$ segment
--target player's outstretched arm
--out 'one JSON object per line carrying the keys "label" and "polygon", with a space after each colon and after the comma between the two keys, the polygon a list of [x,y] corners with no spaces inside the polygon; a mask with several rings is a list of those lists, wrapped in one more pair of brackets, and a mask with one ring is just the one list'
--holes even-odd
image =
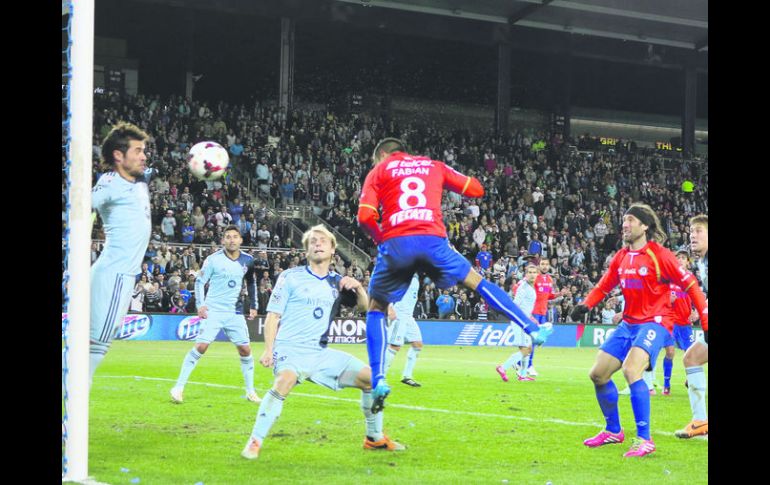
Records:
{"label": "player's outstretched arm", "polygon": [[484,189],[480,181],[474,177],[465,175],[449,167],[442,163],[444,170],[444,183],[443,187],[467,197],[474,198],[482,197],[484,194]]}

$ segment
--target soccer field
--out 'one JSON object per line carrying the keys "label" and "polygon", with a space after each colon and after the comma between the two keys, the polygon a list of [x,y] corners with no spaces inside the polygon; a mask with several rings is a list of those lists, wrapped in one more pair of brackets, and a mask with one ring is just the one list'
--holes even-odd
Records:
{"label": "soccer field", "polygon": [[[259,460],[247,461],[239,455],[252,429],[258,406],[245,400],[239,360],[235,348],[229,343],[215,342],[199,363],[185,389],[184,404],[172,404],[169,393],[191,342],[116,341],[96,374],[91,394],[89,475],[99,482],[110,483],[237,485],[259,483],[452,483],[593,484],[605,482],[707,483],[708,440],[678,440],[672,433],[690,421],[690,409],[681,361],[682,353],[677,350],[671,396],[652,395],[651,429],[658,451],[644,458],[623,459],[635,430],[629,396],[620,396],[621,419],[627,442],[588,450],[581,441],[599,431],[604,424],[588,375],[597,349],[584,348],[541,348],[536,351],[536,366],[540,375],[536,382],[503,382],[493,368],[510,354],[511,348],[481,347],[425,346],[417,363],[414,376],[424,387],[412,388],[399,383],[407,349],[398,354],[388,377],[394,390],[385,405],[385,433],[408,447],[403,453],[363,451],[364,425],[358,389],[335,392],[308,382],[296,387],[284,404],[283,411],[264,444]],[[262,396],[272,383],[272,371],[257,365],[254,376],[257,392]],[[338,348],[366,360],[365,345],[334,345]],[[251,343],[256,360],[262,352],[262,343]],[[625,386],[620,371],[614,379],[620,390]],[[662,383],[662,365],[655,378]]]}

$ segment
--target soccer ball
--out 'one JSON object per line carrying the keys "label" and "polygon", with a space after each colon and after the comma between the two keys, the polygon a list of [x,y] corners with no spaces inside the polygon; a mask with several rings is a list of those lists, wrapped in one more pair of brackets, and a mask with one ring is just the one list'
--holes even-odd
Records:
{"label": "soccer ball", "polygon": [[194,145],[190,150],[188,156],[188,168],[191,174],[197,179],[209,181],[218,179],[224,174],[229,164],[229,156],[227,151],[224,147],[217,143],[212,141],[203,141]]}

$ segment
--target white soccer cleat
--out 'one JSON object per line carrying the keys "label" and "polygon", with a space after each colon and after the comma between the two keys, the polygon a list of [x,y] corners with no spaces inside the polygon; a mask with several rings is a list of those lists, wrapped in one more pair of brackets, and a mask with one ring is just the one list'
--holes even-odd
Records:
{"label": "white soccer cleat", "polygon": [[527,373],[531,376],[535,377],[539,375],[533,366],[531,366],[527,369]]}
{"label": "white soccer cleat", "polygon": [[260,450],[260,446],[258,442],[254,438],[250,437],[245,447],[241,453],[241,456],[247,459],[252,460],[258,458]]}
{"label": "white soccer cleat", "polygon": [[251,392],[247,392],[246,396],[245,396],[247,400],[256,403],[260,403],[262,400],[258,395],[256,392],[252,391]]}
{"label": "white soccer cleat", "polygon": [[183,388],[173,387],[170,392],[171,398],[174,403],[182,403],[183,401]]}

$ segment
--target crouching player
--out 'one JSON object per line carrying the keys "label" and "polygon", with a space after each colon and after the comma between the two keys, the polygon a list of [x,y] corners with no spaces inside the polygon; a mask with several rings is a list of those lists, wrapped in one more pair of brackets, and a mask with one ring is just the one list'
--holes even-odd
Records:
{"label": "crouching player", "polygon": [[606,428],[595,436],[584,441],[585,446],[596,447],[625,441],[620,424],[617,389],[610,377],[621,368],[631,391],[630,397],[638,434],[625,457],[640,457],[656,451],[650,432],[650,394],[641,374],[645,369],[654,367],[655,360],[662,347],[671,341],[671,335],[662,324],[663,317],[670,309],[670,282],[682,286],[691,298],[704,322],[708,319],[707,303],[694,275],[681,266],[671,251],[661,245],[665,238],[658,216],[648,205],[632,204],[623,217],[622,233],[625,245],[613,258],[607,271],[583,303],[576,305],[571,317],[576,321],[597,304],[617,285],[621,286],[625,302],[623,318],[616,331],[607,339],[598,352],[595,363],[590,372],[599,404],[606,421]]}
{"label": "crouching player", "polygon": [[[241,455],[248,459],[256,459],[272,426],[281,414],[284,401],[295,385],[307,380],[334,390],[350,387],[362,389],[361,408],[365,418],[366,433],[364,449],[393,451],[406,449],[403,445],[389,439],[383,432],[383,413],[372,414],[371,369],[360,360],[347,353],[327,348],[329,323],[339,309],[339,304],[356,305],[362,311],[368,307],[368,296],[361,283],[351,277],[344,277],[328,269],[336,248],[336,238],[321,224],[309,229],[303,236],[302,242],[307,254],[308,265],[289,269],[280,274],[267,307],[267,316],[265,326],[265,349],[259,361],[264,367],[274,367],[275,380],[271,389],[262,400],[251,435]],[[356,296],[353,302],[352,290]]]}

